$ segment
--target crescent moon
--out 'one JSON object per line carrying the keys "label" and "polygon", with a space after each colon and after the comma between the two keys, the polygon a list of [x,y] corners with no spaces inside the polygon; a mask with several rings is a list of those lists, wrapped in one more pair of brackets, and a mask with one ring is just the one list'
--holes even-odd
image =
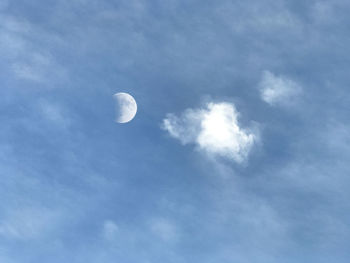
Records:
{"label": "crescent moon", "polygon": [[130,94],[122,92],[113,95],[114,98],[116,103],[116,117],[115,121],[119,123],[126,123],[131,121],[135,116],[137,112],[137,104],[135,100]]}

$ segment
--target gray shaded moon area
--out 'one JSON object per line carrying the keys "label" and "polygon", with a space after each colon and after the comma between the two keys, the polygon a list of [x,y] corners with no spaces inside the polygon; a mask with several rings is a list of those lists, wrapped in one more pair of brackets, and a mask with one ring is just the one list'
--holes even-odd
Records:
{"label": "gray shaded moon area", "polygon": [[137,104],[135,100],[130,94],[122,92],[121,92],[113,95],[113,96],[115,100],[116,108],[115,106],[116,112],[116,116],[115,121],[119,123],[125,123],[129,122],[135,117],[137,110]]}

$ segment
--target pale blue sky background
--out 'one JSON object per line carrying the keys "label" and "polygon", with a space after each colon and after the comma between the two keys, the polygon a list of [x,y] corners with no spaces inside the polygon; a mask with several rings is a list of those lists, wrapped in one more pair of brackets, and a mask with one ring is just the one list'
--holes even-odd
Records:
{"label": "pale blue sky background", "polygon": [[[349,91],[350,2],[345,0],[312,1],[252,0],[247,1],[159,0],[150,1],[136,0],[48,0],[44,1],[0,0],[0,263],[70,262],[75,263],[188,263],[295,263],[350,262],[349,160],[350,156]],[[254,142],[243,162],[221,155],[192,138],[187,144],[164,128],[163,122],[171,112],[179,120],[179,129],[192,130],[192,118],[182,121],[190,107],[197,115],[209,102],[233,104],[239,115],[238,121],[241,128],[254,134]],[[114,103],[112,95],[117,92],[127,92],[133,95],[138,103],[138,112],[133,122],[123,125],[114,122]],[[270,88],[274,92],[272,97],[264,97],[264,91]]]}

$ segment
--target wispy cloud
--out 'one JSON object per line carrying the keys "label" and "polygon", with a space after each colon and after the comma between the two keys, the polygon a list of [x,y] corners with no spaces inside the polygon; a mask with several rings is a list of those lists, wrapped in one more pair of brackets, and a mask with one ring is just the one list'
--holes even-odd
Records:
{"label": "wispy cloud", "polygon": [[241,127],[238,122],[239,113],[237,111],[233,103],[222,102],[220,103],[209,103],[204,109],[188,109],[179,117],[169,113],[163,121],[163,129],[167,130],[171,136],[179,140],[184,144],[193,143],[201,150],[211,155],[215,155],[222,156],[240,163],[246,159],[253,145],[257,139],[257,135],[250,131]]}
{"label": "wispy cloud", "polygon": [[67,109],[63,108],[63,106],[57,103],[54,103],[50,101],[44,100],[40,100],[38,104],[38,109],[40,113],[44,119],[56,125],[56,127],[59,127],[63,129],[69,127],[71,123],[71,118],[70,114]]}
{"label": "wispy cloud", "polygon": [[118,231],[119,229],[118,225],[113,221],[111,220],[106,220],[103,225],[103,237],[107,240],[111,241],[115,239]]}
{"label": "wispy cloud", "polygon": [[269,71],[265,71],[263,74],[262,79],[259,85],[259,88],[261,93],[261,97],[264,101],[273,106],[278,105],[289,105],[294,102],[296,98],[302,91],[302,87],[298,84],[292,80],[286,77],[282,76],[277,76],[273,74],[273,73]]}
{"label": "wispy cloud", "polygon": [[175,241],[178,237],[178,231],[176,227],[173,223],[166,219],[162,218],[159,218],[155,220],[154,219],[151,225],[151,229],[153,233],[154,234],[164,241]]}
{"label": "wispy cloud", "polygon": [[45,208],[26,208],[22,209],[17,209],[11,212],[0,224],[0,236],[10,239],[26,240],[40,238],[44,235],[48,234],[55,226],[55,224],[61,216],[57,211],[50,210]]}
{"label": "wispy cloud", "polygon": [[[26,20],[12,16],[0,14],[0,33],[2,36],[0,39],[0,57],[8,62],[7,69],[8,70],[13,73],[16,78],[36,82],[45,82],[52,79],[63,78],[66,73],[62,66],[58,64],[51,51],[52,45],[58,40],[57,36],[52,35]],[[44,44],[49,41],[51,44],[47,46]]]}

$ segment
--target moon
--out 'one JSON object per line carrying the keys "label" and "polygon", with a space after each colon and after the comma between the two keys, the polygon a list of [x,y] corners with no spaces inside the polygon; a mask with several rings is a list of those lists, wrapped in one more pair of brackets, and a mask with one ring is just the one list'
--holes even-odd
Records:
{"label": "moon", "polygon": [[116,116],[115,121],[118,123],[126,123],[131,121],[135,116],[137,112],[137,104],[135,100],[130,94],[122,92],[120,92],[113,95],[116,105]]}

